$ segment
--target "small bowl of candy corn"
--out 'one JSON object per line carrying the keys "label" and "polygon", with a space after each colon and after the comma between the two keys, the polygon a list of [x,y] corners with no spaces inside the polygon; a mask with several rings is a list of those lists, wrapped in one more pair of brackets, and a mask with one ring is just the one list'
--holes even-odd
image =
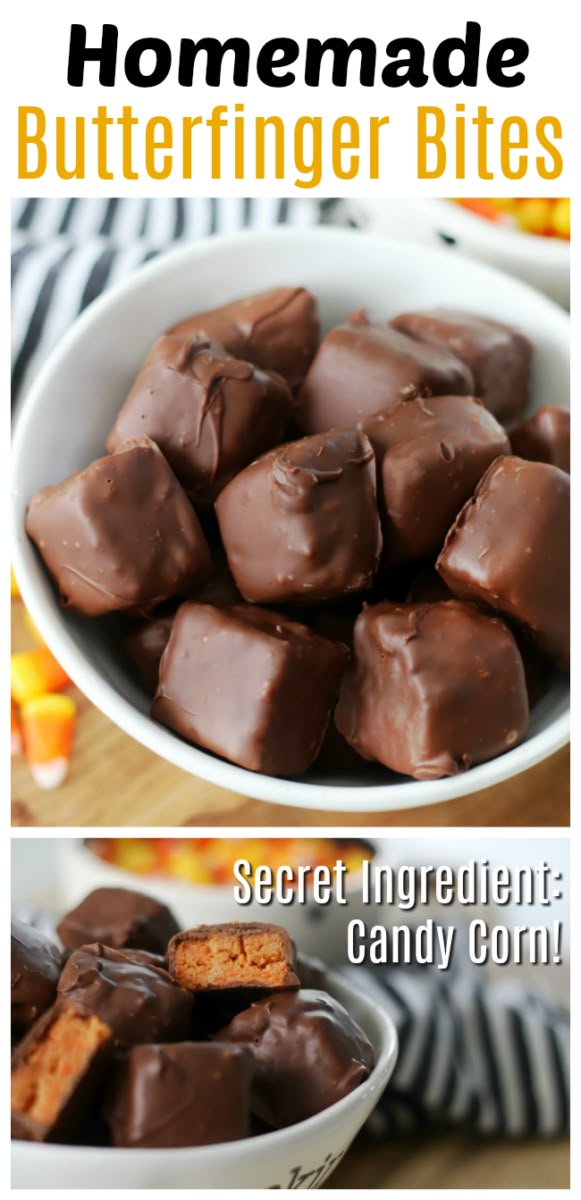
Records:
{"label": "small bowl of candy corn", "polygon": [[353,213],[355,218],[371,228],[393,235],[398,233],[418,241],[442,244],[497,267],[532,285],[563,306],[568,308],[570,289],[570,199],[561,197],[507,198],[462,198],[452,199],[433,199],[388,203],[372,199],[354,202]]}

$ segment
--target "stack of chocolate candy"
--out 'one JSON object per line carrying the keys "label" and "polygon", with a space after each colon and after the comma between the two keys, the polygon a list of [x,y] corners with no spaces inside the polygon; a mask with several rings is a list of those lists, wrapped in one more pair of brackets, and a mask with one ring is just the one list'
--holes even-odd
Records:
{"label": "stack of chocolate candy", "polygon": [[136,1147],[196,1146],[231,1141],[291,1125],[310,1117],[352,1092],[369,1074],[374,1064],[373,1046],[348,1012],[311,978],[313,966],[297,962],[288,933],[277,925],[237,923],[198,927],[182,933],[168,908],[148,896],[122,889],[101,888],[91,894],[57,926],[64,951],[35,930],[15,920],[12,930],[12,1136],[26,1140]]}
{"label": "stack of chocolate candy", "polygon": [[569,415],[550,406],[525,421],[532,347],[520,332],[490,319],[447,309],[402,314],[385,323],[356,311],[320,341],[316,301],[304,288],[281,288],[187,318],[160,338],[145,361],[106,441],[109,455],[31,499],[26,525],[60,591],[63,604],[88,617],[121,612],[124,651],[151,693],[153,718],[200,747],[253,771],[291,778],[316,769],[355,774],[371,761],[417,780],[453,775],[508,751],[526,737],[530,708],[545,688],[549,670],[569,669]]}

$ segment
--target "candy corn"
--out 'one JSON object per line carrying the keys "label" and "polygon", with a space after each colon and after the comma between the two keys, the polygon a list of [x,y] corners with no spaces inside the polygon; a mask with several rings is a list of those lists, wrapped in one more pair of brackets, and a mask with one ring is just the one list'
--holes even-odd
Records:
{"label": "candy corn", "polygon": [[14,572],[11,566],[10,575],[10,588],[11,598],[18,598],[20,594],[18,586]]}
{"label": "candy corn", "polygon": [[46,693],[59,691],[70,684],[70,680],[47,647],[42,646],[32,650],[11,655],[11,694],[15,702],[20,705]]}
{"label": "candy corn", "polygon": [[36,642],[40,645],[44,645],[44,641],[30,615],[27,609],[24,607],[23,614],[25,623],[35,642]]}
{"label": "candy corn", "polygon": [[37,696],[23,704],[21,711],[22,733],[25,752],[30,771],[37,786],[46,790],[57,788],[66,778],[71,755],[76,709],[75,701],[69,696],[58,694],[46,694]]}
{"label": "candy corn", "polygon": [[22,737],[18,712],[17,707],[11,699],[11,756],[14,757],[22,753]]}

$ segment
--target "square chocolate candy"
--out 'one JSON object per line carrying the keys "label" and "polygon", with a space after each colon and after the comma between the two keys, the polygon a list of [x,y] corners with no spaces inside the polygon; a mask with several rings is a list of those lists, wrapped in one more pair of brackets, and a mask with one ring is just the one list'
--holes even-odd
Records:
{"label": "square chocolate candy", "polygon": [[512,453],[510,443],[504,430],[478,400],[462,396],[436,396],[401,401],[396,407],[367,419],[362,425],[376,454],[385,562],[393,566],[435,557],[441,548],[450,525],[464,503],[469,498],[485,470],[498,456]]}
{"label": "square chocolate candy", "polygon": [[161,1044],[135,1046],[118,1062],[106,1095],[105,1114],[115,1147],[160,1148],[208,1145],[242,1139],[250,1135],[250,1089],[253,1064],[251,1055],[245,1047],[223,1044],[183,1042],[171,1045]]}
{"label": "square chocolate candy", "polygon": [[538,648],[560,668],[567,670],[569,665],[570,625],[570,478],[565,472],[549,464],[527,461],[515,456],[500,459],[490,466],[472,497],[463,508],[449,532],[436,567],[447,585],[456,595],[486,603],[527,631]]}
{"label": "square chocolate candy", "polygon": [[362,313],[355,313],[345,323],[332,329],[323,340],[306,378],[298,398],[298,420],[306,433],[316,433],[343,426],[350,426],[406,397],[434,394],[474,394],[474,383],[471,371],[452,350],[440,345],[433,346],[418,341],[384,323],[373,323]]}
{"label": "square chocolate candy", "polygon": [[154,442],[144,435],[124,442],[115,453],[94,462],[57,485],[44,488],[32,498],[27,512],[26,529],[58,586],[62,605],[90,617],[131,609],[146,612],[173,596],[186,595],[209,576],[211,569],[210,553],[196,514],[162,453]]}
{"label": "square chocolate candy", "polygon": [[376,604],[363,611],[355,624],[353,660],[344,677],[335,719],[339,731],[357,751],[397,772],[422,780],[453,776],[509,750],[522,740],[528,728],[529,709],[522,659],[512,633],[500,618],[488,615],[476,605],[452,600],[431,604]]}
{"label": "square chocolate candy", "polygon": [[394,328],[430,346],[447,349],[461,359],[472,372],[474,380],[474,392],[502,424],[510,424],[519,418],[527,404],[532,349],[529,340],[516,330],[499,322],[470,313],[442,307],[427,311],[401,314],[390,322]]}
{"label": "square chocolate candy", "polygon": [[510,432],[510,440],[514,454],[527,460],[545,462],[570,473],[570,414],[568,410],[555,406],[543,406],[526,421]]}
{"label": "square chocolate candy", "polygon": [[382,542],[376,497],[375,461],[372,448],[365,434],[354,430],[318,435],[281,446],[252,463],[225,488],[215,505],[225,550],[234,580],[246,601],[278,604],[295,603],[307,605],[365,589],[371,585],[377,569]]}
{"label": "square chocolate candy", "polygon": [[201,333],[222,343],[232,355],[253,363],[265,370],[277,372],[285,378],[293,390],[301,383],[317,348],[319,336],[319,321],[315,297],[304,287],[285,287],[272,289],[240,299],[220,307],[190,316],[173,326],[169,333],[188,338]]}
{"label": "square chocolate candy", "polygon": [[341,675],[348,656],[346,647],[317,636],[307,628],[271,611],[242,605],[223,609],[187,602],[180,607],[161,663],[158,689],[152,707],[152,716],[190,741],[248,769],[274,775],[298,775],[305,771],[317,756],[339,688]]}
{"label": "square chocolate candy", "polygon": [[191,500],[199,509],[210,506],[225,484],[248,462],[282,440],[290,411],[291,397],[288,385],[279,375],[272,374],[231,356],[220,343],[201,336],[185,339],[175,336],[164,336],[156,342],[141,369],[107,439],[107,450],[114,451],[126,439],[141,434],[149,435],[161,449]]}

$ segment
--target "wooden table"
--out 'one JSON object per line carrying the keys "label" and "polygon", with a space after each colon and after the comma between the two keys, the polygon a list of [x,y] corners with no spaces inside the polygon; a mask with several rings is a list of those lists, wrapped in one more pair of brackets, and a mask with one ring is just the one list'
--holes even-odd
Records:
{"label": "wooden table", "polygon": [[[530,771],[504,783],[471,796],[431,806],[387,814],[329,813],[274,805],[218,789],[171,766],[128,737],[89,703],[76,689],[70,689],[79,704],[74,752],[69,777],[57,791],[43,793],[34,784],[23,759],[13,760],[12,797],[12,824],[18,826],[170,826],[355,827],[472,826],[569,826],[569,752],[568,747]],[[13,649],[20,650],[33,645],[20,601],[12,601]]]}
{"label": "wooden table", "polygon": [[517,1141],[478,1138],[468,1133],[456,1132],[398,1138],[391,1143],[379,1146],[361,1137],[350,1150],[341,1164],[325,1184],[324,1188],[392,1189],[402,1188],[459,1189],[564,1189],[569,1187],[569,1145],[566,1139],[547,1142],[526,1139]]}

